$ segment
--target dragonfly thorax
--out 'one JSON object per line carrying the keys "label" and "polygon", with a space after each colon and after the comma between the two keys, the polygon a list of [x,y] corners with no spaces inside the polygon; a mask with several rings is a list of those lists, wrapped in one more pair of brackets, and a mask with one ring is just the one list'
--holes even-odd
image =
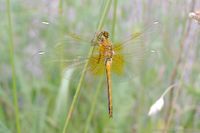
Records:
{"label": "dragonfly thorax", "polygon": [[99,47],[100,56],[103,55],[104,59],[104,60],[111,59],[112,59],[114,52],[112,44],[112,43],[108,38],[104,40],[99,44],[100,49]]}
{"label": "dragonfly thorax", "polygon": [[104,61],[108,60],[112,61],[113,56],[115,52],[114,52],[113,48],[112,43],[109,38],[109,33],[106,31],[100,31],[102,32],[97,32],[96,34],[95,41],[96,39],[96,43],[98,46],[99,52],[98,63],[100,60],[104,60]]}

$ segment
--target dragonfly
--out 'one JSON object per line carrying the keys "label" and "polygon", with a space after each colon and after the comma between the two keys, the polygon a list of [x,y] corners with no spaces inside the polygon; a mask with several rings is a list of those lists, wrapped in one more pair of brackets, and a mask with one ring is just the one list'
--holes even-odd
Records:
{"label": "dragonfly", "polygon": [[[88,60],[88,70],[94,75],[100,75],[105,74],[106,80],[107,94],[108,100],[108,114],[111,119],[113,116],[113,111],[112,90],[112,73],[120,74],[124,73],[125,65],[125,60],[130,57],[128,55],[132,55],[134,51],[130,51],[130,54],[128,51],[131,49],[129,48],[125,50],[124,49],[125,47],[131,44],[133,44],[129,47],[134,47],[134,45],[140,45],[134,43],[139,43],[146,34],[146,33],[151,34],[151,32],[156,30],[154,28],[158,29],[160,23],[158,21],[154,21],[153,23],[146,27],[141,31],[140,32],[136,32],[128,36],[124,41],[115,43],[111,41],[111,38],[109,32],[105,30],[100,31],[96,32],[94,36],[91,40],[92,41],[87,41],[87,39],[83,38],[79,35],[72,33],[68,33],[68,37],[75,39],[73,40],[85,41],[89,43],[91,43],[94,48],[91,57],[87,58],[80,58],[81,59],[86,60],[84,59]],[[40,51],[39,54],[44,54],[48,52],[42,51]],[[62,61],[70,62],[70,60],[65,59]],[[151,52],[156,52],[152,50]],[[78,61],[76,60],[78,62],[79,62],[79,58],[78,60]]]}

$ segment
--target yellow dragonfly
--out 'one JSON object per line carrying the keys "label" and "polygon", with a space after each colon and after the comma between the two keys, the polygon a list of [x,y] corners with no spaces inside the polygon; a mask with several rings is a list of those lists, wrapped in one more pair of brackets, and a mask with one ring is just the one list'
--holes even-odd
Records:
{"label": "yellow dragonfly", "polygon": [[[140,45],[141,44],[136,44],[134,43],[139,43],[142,39],[147,33],[149,34],[153,33],[154,30],[159,28],[159,22],[156,21],[151,24],[143,29],[142,31],[133,33],[125,40],[121,42],[115,43],[111,41],[109,32],[105,31],[100,31],[95,33],[95,35],[92,39],[92,41],[87,41],[87,39],[83,38],[80,37],[80,36],[73,33],[69,33],[68,36],[74,40],[79,41],[85,41],[92,44],[94,47],[93,53],[91,57],[88,60],[89,66],[88,64],[88,69],[92,74],[97,75],[101,75],[105,73],[106,77],[107,85],[108,105],[108,109],[109,117],[113,117],[113,112],[112,91],[112,77],[111,79],[112,72],[119,74],[122,74],[124,71],[125,60],[128,60],[130,55],[136,55],[132,52],[138,52],[136,51],[131,51],[132,47]],[[62,61],[70,62],[69,64],[72,64],[71,63],[70,60],[65,59]],[[41,54],[47,53],[44,51],[40,51],[40,55]],[[128,49],[124,49],[129,45]],[[79,58],[84,60],[87,58]],[[156,52],[153,50],[151,50],[151,52]],[[59,44],[55,47],[60,46]],[[73,52],[73,48],[71,51]]]}

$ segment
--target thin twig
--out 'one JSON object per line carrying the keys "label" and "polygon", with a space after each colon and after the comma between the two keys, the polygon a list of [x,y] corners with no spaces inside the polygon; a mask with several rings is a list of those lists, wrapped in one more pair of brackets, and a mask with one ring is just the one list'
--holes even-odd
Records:
{"label": "thin twig", "polygon": [[[67,128],[73,112],[76,102],[77,104],[78,95],[79,97],[79,92],[80,92],[83,80],[86,73],[87,68],[89,63],[89,62],[88,60],[84,66],[83,70],[82,70],[79,82],[74,96],[70,107],[69,110],[64,126],[62,133],[66,133]],[[102,29],[105,19],[106,16],[110,7],[111,0],[107,0],[106,3],[105,7],[102,13],[99,24],[97,30],[98,31]],[[92,53],[93,53],[94,47],[92,46],[89,51],[88,58],[91,57]]]}
{"label": "thin twig", "polygon": [[[176,80],[178,74],[178,70],[182,62],[182,55],[184,54],[183,51],[184,45],[186,44],[185,41],[187,38],[189,34],[191,27],[191,20],[189,20],[187,27],[185,25],[185,31],[180,42],[180,51],[174,68],[171,75],[170,81],[170,85],[174,84]],[[178,95],[173,93],[175,93],[175,88],[173,88],[170,92],[169,99],[169,103],[168,108],[166,112],[165,121],[165,128],[164,132],[167,132],[171,122],[173,114],[173,107],[174,103],[177,98]],[[189,10],[193,10],[194,9],[195,1],[196,0],[192,0],[191,9]],[[178,94],[178,90],[176,91]],[[176,88],[178,89],[178,87]]]}

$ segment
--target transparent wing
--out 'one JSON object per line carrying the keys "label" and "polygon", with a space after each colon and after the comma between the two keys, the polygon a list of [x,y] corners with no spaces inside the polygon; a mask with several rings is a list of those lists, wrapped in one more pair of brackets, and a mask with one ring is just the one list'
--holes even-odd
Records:
{"label": "transparent wing", "polygon": [[127,37],[126,38],[125,40],[118,42],[118,44],[122,44],[117,46],[119,47],[124,47],[129,44],[134,44],[136,42],[137,44],[137,42],[142,40],[147,39],[154,37],[154,36],[159,34],[161,32],[159,32],[161,28],[161,26],[160,22],[156,21],[155,21],[151,23],[146,26],[144,26],[140,28],[138,26],[139,30],[137,28],[137,31],[135,31]]}
{"label": "transparent wing", "polygon": [[68,36],[62,41],[54,42],[52,41],[45,45],[46,47],[39,49],[33,54],[30,60],[31,64],[34,65],[40,65],[45,66],[46,70],[44,71],[60,70],[61,72],[61,73],[65,70],[72,67],[82,67],[84,63],[88,60],[87,56],[89,48],[91,47],[91,43],[88,43],[91,41],[85,42],[87,41],[83,42],[77,40],[72,37]]}
{"label": "transparent wing", "polygon": [[[83,64],[89,58],[86,58],[88,51],[92,44],[91,41],[94,37],[94,35],[92,32],[90,38],[85,37],[81,37],[81,36],[71,32],[66,32],[63,37],[58,37],[60,38],[55,41],[49,42],[44,49],[39,49],[37,53],[35,55],[34,53],[34,58],[40,58],[41,63],[45,63],[49,68],[49,64],[58,66],[61,68],[66,69],[66,67],[72,67],[79,66],[79,64]],[[156,41],[156,34],[154,33],[159,33],[158,30],[160,26],[158,22],[154,22],[148,26],[144,26],[140,31],[134,32],[123,41],[119,42],[113,44],[115,53],[113,57],[112,71],[115,73],[119,74],[123,74],[125,68],[126,62],[135,62],[135,65],[136,64],[148,54],[155,54],[156,49],[154,49],[154,45],[151,44]],[[88,68],[93,74],[98,75],[104,73],[105,67],[104,60],[103,58],[99,59],[98,47],[95,47],[92,57],[89,60],[89,68]]]}
{"label": "transparent wing", "polygon": [[105,70],[105,63],[103,62],[105,62],[103,58],[104,57],[99,58],[99,55],[96,55],[92,56],[89,60],[89,64],[88,68],[92,74],[96,75],[100,75],[104,74]]}
{"label": "transparent wing", "polygon": [[159,45],[161,45],[156,43],[160,41],[157,40],[158,37],[157,37],[160,33],[161,25],[157,22],[153,22],[153,23],[147,26],[146,26],[139,31],[135,32],[129,36],[128,37],[128,38],[123,41],[115,43],[114,44],[114,48],[115,53],[113,57],[113,65],[112,67],[114,72],[118,74],[123,74],[124,72],[125,66],[128,64],[126,63],[132,64],[132,68],[134,67],[138,67],[138,66],[142,60],[151,56],[153,56],[153,58],[158,58],[159,54]]}
{"label": "transparent wing", "polygon": [[114,49],[116,52],[113,56],[112,71],[117,74],[119,75],[123,74],[124,70],[125,60],[125,58],[122,52],[122,50],[120,46],[115,46]]}

